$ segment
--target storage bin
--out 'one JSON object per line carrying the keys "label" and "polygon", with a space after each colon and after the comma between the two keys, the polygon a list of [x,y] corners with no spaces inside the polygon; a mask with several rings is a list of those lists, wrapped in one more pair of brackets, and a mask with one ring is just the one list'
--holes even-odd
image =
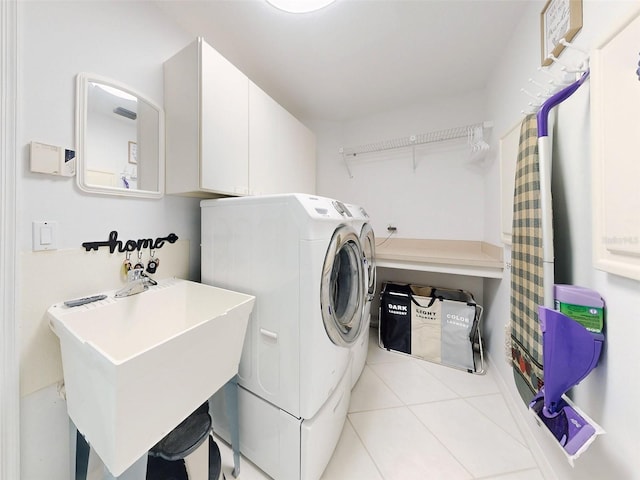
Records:
{"label": "storage bin", "polygon": [[[463,290],[395,283],[384,283],[381,294],[379,324],[379,346],[388,350],[402,353],[443,365],[465,370],[471,373],[484,373],[484,360],[481,329],[482,306],[478,305],[470,292]],[[476,363],[476,356],[480,361],[480,368]]]}

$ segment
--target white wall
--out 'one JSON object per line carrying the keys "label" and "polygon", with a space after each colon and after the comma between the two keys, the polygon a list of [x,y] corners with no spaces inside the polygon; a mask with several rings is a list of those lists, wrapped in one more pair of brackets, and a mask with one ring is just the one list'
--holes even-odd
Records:
{"label": "white wall", "polygon": [[[24,312],[40,295],[49,293],[30,288],[51,272],[23,268],[20,262],[35,255],[31,253],[31,222],[37,220],[57,221],[59,225],[59,252],[43,253],[49,258],[79,249],[82,242],[106,240],[111,230],[117,230],[122,240],[165,236],[173,232],[183,241],[188,242],[187,255],[180,257],[183,264],[172,267],[167,256],[164,270],[161,262],[157,277],[177,271],[186,272],[191,279],[199,280],[200,242],[199,200],[168,196],[160,200],[99,196],[82,193],[75,185],[75,179],[29,173],[28,143],[34,141],[74,148],[75,77],[80,72],[92,72],[127,84],[163,105],[163,62],[193,40],[177,27],[150,2],[21,1],[18,13],[18,62],[19,66],[18,119],[18,217],[19,281],[24,287],[19,293],[17,312]],[[21,449],[22,479],[69,479],[66,409],[53,384],[22,397],[21,406]],[[85,269],[72,269],[76,275],[86,275],[86,288],[93,288],[101,282],[118,282],[118,275],[109,261],[95,263],[90,261]],[[61,267],[52,279],[60,300],[94,292],[80,292],[83,283],[65,278],[71,270]],[[42,322],[43,312],[33,317],[27,316],[18,319],[23,335],[47,328],[32,322]],[[37,343],[22,346],[35,354],[39,351]],[[168,252],[168,248],[157,251],[159,259]],[[115,283],[109,288],[119,288]]]}
{"label": "white wall", "polygon": [[[639,377],[636,367],[637,339],[640,333],[640,283],[594,270],[591,257],[591,209],[589,81],[579,91],[557,109],[557,122],[554,131],[554,215],[565,220],[556,230],[556,280],[589,287],[599,292],[607,303],[606,347],[599,367],[572,392],[572,397],[578,406],[607,430],[576,463],[573,470],[557,447],[534,425],[519,398],[515,402],[534,433],[532,438],[538,443],[558,479],[640,478],[637,456],[640,445],[638,434],[640,419],[635,407],[640,403]],[[496,70],[488,89],[488,116],[496,122],[493,152],[497,152],[497,140],[523,117],[520,112],[531,99],[520,93],[520,88],[536,89],[527,82],[530,76],[541,82],[546,78],[536,70],[540,62],[539,15],[545,3],[541,0],[533,3],[526,11],[510,44],[506,46],[501,63]],[[485,324],[493,365],[497,369],[515,397],[511,369],[503,359],[504,326],[509,320],[509,273],[507,269],[503,280],[485,280]],[[623,19],[638,6],[638,2],[584,0],[583,29],[573,41],[587,51],[593,48]],[[500,237],[499,167],[496,155],[486,175],[485,241],[497,243]],[[579,55],[567,52],[561,56],[562,60],[578,60]]]}
{"label": "white wall", "polygon": [[447,148],[444,144],[416,147],[416,168],[414,172],[411,149],[406,149],[364,155],[349,162],[353,178],[350,178],[342,158],[338,151],[339,147],[350,147],[472,124],[490,119],[484,118],[484,100],[479,91],[465,96],[441,99],[430,104],[415,105],[344,123],[306,122],[318,134],[317,189],[319,194],[363,206],[370,216],[377,237],[386,237],[388,223],[397,226],[397,237],[442,239],[481,240],[483,235],[484,190],[483,169],[470,161],[470,150],[465,148]]}
{"label": "white wall", "polygon": [[[19,107],[19,139],[23,154],[21,161],[22,174],[19,178],[21,221],[20,228],[21,250],[31,249],[31,219],[57,220],[60,224],[61,248],[77,247],[82,241],[101,240],[112,227],[128,238],[166,235],[171,228],[180,237],[192,237],[199,222],[198,216],[182,215],[198,204],[196,200],[173,197],[157,200],[132,199],[87,195],[78,190],[72,178],[59,178],[29,173],[28,168],[28,144],[31,140],[74,148],[75,76],[80,72],[91,72],[121,81],[144,93],[162,105],[163,95],[162,63],[192,39],[173,24],[148,2],[71,2],[30,1],[20,2],[19,21],[20,102]],[[193,263],[192,274],[197,274],[197,263]]]}

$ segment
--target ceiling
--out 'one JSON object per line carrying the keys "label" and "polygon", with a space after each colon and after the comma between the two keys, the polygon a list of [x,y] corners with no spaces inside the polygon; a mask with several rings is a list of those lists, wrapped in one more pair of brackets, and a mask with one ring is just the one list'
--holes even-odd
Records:
{"label": "ceiling", "polygon": [[485,88],[490,74],[528,3],[523,0],[341,0],[314,13],[290,14],[274,8],[263,0],[161,0],[157,6],[194,37],[201,36],[272,97],[300,119],[346,120],[429,101],[434,98],[452,96]]}

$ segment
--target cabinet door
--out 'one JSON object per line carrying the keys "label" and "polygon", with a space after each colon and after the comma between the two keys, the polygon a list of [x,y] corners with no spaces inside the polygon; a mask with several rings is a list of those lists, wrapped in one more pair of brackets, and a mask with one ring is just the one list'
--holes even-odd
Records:
{"label": "cabinet door", "polygon": [[164,65],[164,93],[166,144],[165,178],[167,194],[194,194],[198,192],[200,184],[199,112],[200,108],[199,85],[199,66],[200,61],[198,43],[194,42],[168,60]]}
{"label": "cabinet door", "polygon": [[592,152],[593,229],[593,251],[595,268],[634,279],[640,281],[640,194],[637,186],[640,175],[640,165],[637,154],[640,125],[637,120],[638,106],[640,102],[640,72],[638,68],[638,39],[640,35],[640,15],[636,17],[593,52],[591,82]]}
{"label": "cabinet door", "polygon": [[283,157],[283,168],[288,170],[290,173],[287,177],[287,183],[284,191],[315,194],[316,188],[316,139],[315,134],[293,116],[286,111],[287,115],[283,118],[282,125],[283,136],[287,139],[287,148]]}
{"label": "cabinet door", "polygon": [[232,64],[206,43],[200,41],[201,55],[200,89],[201,93],[200,128],[200,187],[205,190],[230,194],[248,194],[248,78]]}
{"label": "cabinet door", "polygon": [[300,193],[315,193],[315,172],[316,144],[315,135],[300,122],[252,82],[249,82],[249,185],[251,194]]}

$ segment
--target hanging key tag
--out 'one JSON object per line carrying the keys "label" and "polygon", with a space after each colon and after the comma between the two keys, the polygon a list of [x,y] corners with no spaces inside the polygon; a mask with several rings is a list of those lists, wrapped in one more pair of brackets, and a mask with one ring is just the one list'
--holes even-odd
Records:
{"label": "hanging key tag", "polygon": [[155,251],[151,250],[150,253],[150,258],[147,265],[147,269],[146,269],[149,274],[155,274],[157,269],[159,265],[159,258],[155,258]]}
{"label": "hanging key tag", "polygon": [[142,261],[142,250],[138,251],[138,262],[134,265],[134,269],[138,270],[139,269],[144,269],[144,265]]}
{"label": "hanging key tag", "polygon": [[121,273],[124,279],[126,279],[129,271],[132,269],[132,264],[130,260],[130,257],[131,253],[127,251],[126,256],[126,257],[122,265]]}

